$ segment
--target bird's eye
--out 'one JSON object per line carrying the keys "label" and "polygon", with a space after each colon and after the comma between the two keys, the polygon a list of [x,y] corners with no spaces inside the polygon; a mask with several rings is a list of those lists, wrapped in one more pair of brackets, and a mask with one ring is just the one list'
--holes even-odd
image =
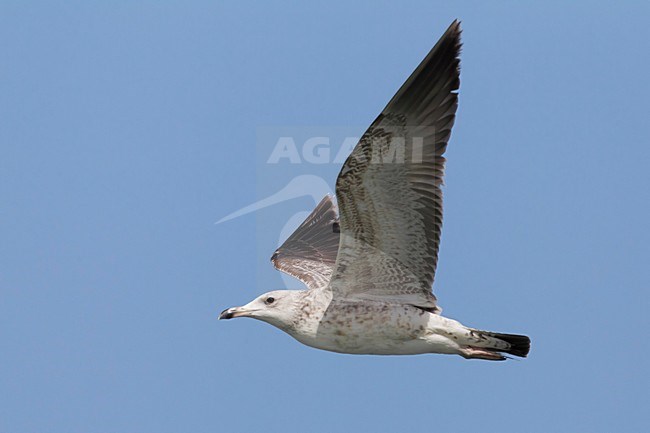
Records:
{"label": "bird's eye", "polygon": [[270,304],[271,304],[276,300],[272,297],[268,297],[265,301],[265,303]]}

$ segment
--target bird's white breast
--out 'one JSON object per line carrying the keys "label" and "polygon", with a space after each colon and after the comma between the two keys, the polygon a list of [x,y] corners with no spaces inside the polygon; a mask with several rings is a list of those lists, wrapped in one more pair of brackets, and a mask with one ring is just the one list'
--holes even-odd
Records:
{"label": "bird's white breast", "polygon": [[[445,319],[410,305],[398,305],[379,302],[370,302],[332,301],[326,308],[312,309],[301,317],[292,328],[287,330],[292,336],[304,344],[321,349],[335,352],[359,354],[408,354],[427,353],[432,351],[432,343],[436,343],[436,336],[432,326],[432,321]],[[440,344],[447,344],[447,338],[442,338]]]}

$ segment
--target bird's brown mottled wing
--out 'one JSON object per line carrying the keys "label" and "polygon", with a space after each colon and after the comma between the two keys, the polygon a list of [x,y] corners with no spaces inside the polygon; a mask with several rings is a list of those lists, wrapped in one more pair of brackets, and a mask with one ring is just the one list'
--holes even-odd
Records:
{"label": "bird's brown mottled wing", "polygon": [[339,244],[339,233],[337,209],[331,198],[328,194],[321,201],[314,210],[284,243],[275,252],[271,258],[275,268],[296,278],[304,283],[311,289],[317,289],[326,287],[330,279],[335,262]]}
{"label": "bird's brown mottled wing", "polygon": [[362,137],[343,167],[337,180],[336,191],[340,214],[341,237],[337,261],[330,285],[333,295],[338,298],[378,300],[410,304],[440,312],[431,290],[436,268],[442,221],[442,186],[445,161],[443,157],[455,118],[459,80],[460,24],[455,21],[384,109]]}

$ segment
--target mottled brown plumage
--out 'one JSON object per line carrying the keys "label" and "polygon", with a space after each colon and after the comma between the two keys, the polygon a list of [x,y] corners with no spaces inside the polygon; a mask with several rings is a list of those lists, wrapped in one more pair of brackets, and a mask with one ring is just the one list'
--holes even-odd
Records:
{"label": "mottled brown plumage", "polygon": [[403,354],[436,353],[457,354],[467,358],[503,360],[505,353],[526,357],[531,341],[525,336],[476,330],[441,316],[432,288],[436,269],[442,223],[442,187],[445,164],[444,154],[455,118],[459,80],[460,24],[455,21],[364,134],[342,168],[336,183],[336,193],[340,214],[339,220],[330,196],[325,197],[313,212],[274,254],[272,260],[276,268],[301,280],[310,288],[306,291],[285,290],[266,293],[244,306],[225,310],[219,318],[250,317],[265,321],[285,331],[304,344],[329,351],[359,354]]}
{"label": "mottled brown plumage", "polygon": [[339,238],[338,217],[335,205],[328,194],[321,201],[308,217],[280,247],[272,255],[271,260],[275,268],[292,276],[303,282],[309,289],[322,289],[326,287],[330,279],[336,259],[339,246]]}
{"label": "mottled brown plumage", "polygon": [[454,22],[369,128],[343,166],[336,183],[336,192],[340,210],[341,242],[335,270],[330,285],[335,297],[340,296],[352,299],[379,299],[410,304],[440,312],[431,290],[436,268],[442,222],[442,186],[445,161],[443,157],[455,118],[459,81],[460,24]]}

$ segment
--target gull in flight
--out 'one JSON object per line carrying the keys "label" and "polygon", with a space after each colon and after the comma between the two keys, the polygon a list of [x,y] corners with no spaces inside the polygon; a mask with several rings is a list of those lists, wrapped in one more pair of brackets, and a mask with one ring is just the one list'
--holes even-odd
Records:
{"label": "gull in flight", "polygon": [[526,357],[530,348],[530,340],[527,336],[486,331],[465,326],[457,321],[443,317],[432,288],[436,268],[442,222],[442,190],[446,150],[457,107],[459,82],[460,23],[454,21],[364,134],[344,164],[336,182],[337,208],[331,196],[325,196],[315,209],[274,254],[271,259],[275,267],[303,282],[308,290],[279,290],[266,293],[243,306],[225,309],[219,319],[248,317],[264,321],[284,331],[303,344],[323,350],[354,354],[401,355],[430,353],[455,354],[469,359],[504,360],[507,354]]}

